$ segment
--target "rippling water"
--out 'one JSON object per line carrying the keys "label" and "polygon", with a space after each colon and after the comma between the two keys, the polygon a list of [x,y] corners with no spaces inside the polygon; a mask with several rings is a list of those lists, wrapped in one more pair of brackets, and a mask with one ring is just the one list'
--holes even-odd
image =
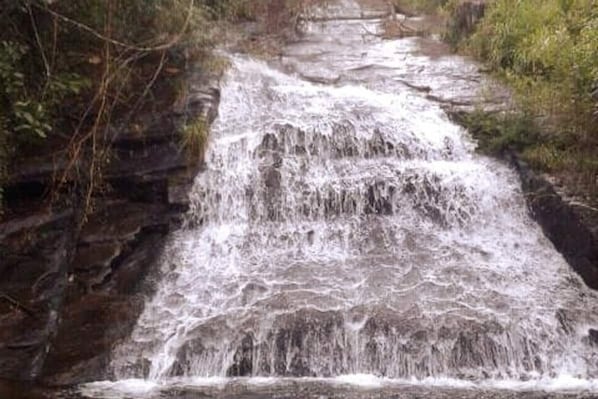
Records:
{"label": "rippling water", "polygon": [[[415,38],[384,41],[373,35],[378,21],[341,18],[312,24],[306,39],[288,47],[280,61],[268,63],[231,55],[232,65],[223,82],[220,116],[212,128],[206,171],[197,177],[187,227],[172,235],[162,258],[162,276],[154,296],[149,300],[130,339],[115,349],[111,369],[120,382],[88,384],[82,391],[88,397],[192,397],[199,392],[216,397],[387,397],[394,392],[466,398],[487,395],[542,397],[542,390],[579,393],[598,390],[598,352],[588,336],[589,328],[598,327],[598,299],[571,270],[529,216],[515,173],[502,163],[476,155],[469,135],[448,120],[439,103],[462,103],[478,96],[485,83],[475,64],[460,57],[424,52],[434,41]],[[345,1],[335,11],[340,15],[363,15],[357,4]]]}

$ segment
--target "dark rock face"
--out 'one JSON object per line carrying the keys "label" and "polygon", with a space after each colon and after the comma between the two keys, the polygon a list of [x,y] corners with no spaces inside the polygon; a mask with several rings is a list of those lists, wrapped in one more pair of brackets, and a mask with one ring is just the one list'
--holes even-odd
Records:
{"label": "dark rock face", "polygon": [[598,216],[595,211],[590,214],[584,212],[584,209],[574,202],[563,199],[550,182],[538,175],[514,154],[509,154],[508,158],[519,174],[531,213],[535,219],[541,226],[545,234],[573,268],[583,279],[590,288],[598,289]]}
{"label": "dark rock face", "polygon": [[104,293],[92,293],[83,296],[78,300],[65,305],[61,312],[61,321],[57,335],[53,340],[51,349],[44,363],[43,376],[46,382],[52,384],[62,384],[70,382],[94,380],[101,376],[101,372],[105,369],[109,361],[108,355],[114,343],[127,336],[143,306],[143,297],[120,294],[108,295]]}
{"label": "dark rock face", "polygon": [[36,214],[27,207],[33,194],[40,195],[49,184],[53,170],[62,165],[35,159],[13,176],[13,197],[21,206],[21,215],[0,225],[0,379],[19,380],[41,380],[46,383],[60,385],[105,378],[103,374],[113,345],[128,335],[143,307],[143,294],[148,287],[142,283],[160,252],[165,234],[180,225],[182,213],[188,209],[187,193],[201,165],[191,161],[182,147],[179,133],[181,124],[186,120],[201,116],[211,123],[216,118],[219,99],[218,78],[197,72],[189,76],[189,93],[181,108],[166,110],[160,114],[141,115],[147,128],[142,134],[124,129],[117,135],[112,149],[113,159],[104,175],[112,190],[96,200],[97,208],[80,231],[76,227],[77,209],[67,207],[62,211],[43,211]]}
{"label": "dark rock face", "polygon": [[480,21],[484,16],[486,9],[486,0],[467,0],[460,3],[452,13],[452,17],[448,27],[451,34],[456,38],[465,38],[473,32],[478,21]]}
{"label": "dark rock face", "polygon": [[12,227],[3,225],[3,231],[16,230],[0,237],[2,241],[1,251],[2,264],[0,268],[0,375],[5,378],[30,379],[39,375],[44,358],[49,348],[49,343],[57,327],[62,294],[65,290],[67,278],[67,266],[73,250],[72,213],[65,213],[61,219],[43,216],[28,218],[36,222],[22,224],[23,229],[17,228],[18,220]]}

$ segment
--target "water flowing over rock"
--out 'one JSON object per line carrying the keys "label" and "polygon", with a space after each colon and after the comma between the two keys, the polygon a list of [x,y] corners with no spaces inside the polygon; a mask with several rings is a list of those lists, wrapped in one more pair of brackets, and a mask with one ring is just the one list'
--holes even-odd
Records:
{"label": "water flowing over rock", "polygon": [[377,29],[375,21],[344,18],[315,22],[305,39],[289,47],[280,61],[271,64],[231,55],[232,65],[223,84],[219,116],[213,127],[204,171],[195,181],[186,228],[173,234],[162,257],[161,277],[154,296],[148,301],[129,340],[115,348],[111,367],[116,378],[147,378],[160,381],[173,377],[337,377],[351,373],[402,379],[449,378],[464,380],[529,380],[569,375],[583,379],[598,378],[598,354],[594,329],[598,326],[598,297],[587,289],[529,216],[516,174],[502,163],[475,154],[466,132],[450,121],[441,108],[443,101],[468,102],[484,84],[475,66],[456,56],[429,57],[421,48],[432,39],[414,38],[389,41],[364,37],[363,32]]}

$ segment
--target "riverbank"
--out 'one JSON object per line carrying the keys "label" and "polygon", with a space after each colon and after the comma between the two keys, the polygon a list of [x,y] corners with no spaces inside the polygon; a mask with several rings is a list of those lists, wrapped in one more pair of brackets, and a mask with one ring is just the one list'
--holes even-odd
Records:
{"label": "riverbank", "polygon": [[[573,195],[595,203],[598,190],[598,127],[598,99],[596,90],[598,86],[598,49],[595,44],[598,40],[598,5],[588,1],[565,3],[554,1],[534,1],[513,5],[505,0],[491,3],[476,2],[481,9],[476,12],[469,2],[461,2],[460,6],[450,6],[448,12],[453,21],[478,21],[472,29],[458,31],[459,22],[448,23],[453,32],[448,34],[456,47],[484,62],[495,75],[512,89],[517,103],[516,116],[495,120],[496,128],[481,135],[482,147],[490,141],[516,150],[525,161],[538,171],[551,174]],[[520,124],[522,118],[527,119],[525,129]]]}

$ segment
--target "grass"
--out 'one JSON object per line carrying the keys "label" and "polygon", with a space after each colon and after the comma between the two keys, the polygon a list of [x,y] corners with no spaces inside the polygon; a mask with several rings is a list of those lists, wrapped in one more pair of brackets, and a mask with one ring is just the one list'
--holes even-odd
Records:
{"label": "grass", "polygon": [[191,162],[195,163],[199,163],[203,162],[208,142],[210,126],[206,118],[201,116],[185,124],[182,129],[182,144]]}
{"label": "grass", "polygon": [[204,57],[200,63],[201,66],[204,71],[218,75],[222,75],[225,72],[230,68],[231,64],[230,60],[226,57],[214,54],[209,54],[208,56]]}
{"label": "grass", "polygon": [[490,155],[499,155],[507,151],[522,151],[531,146],[537,140],[538,134],[535,130],[533,121],[527,114],[510,112],[508,113],[489,113],[482,110],[476,110],[472,112],[462,115],[459,122],[467,128],[470,132],[478,141],[478,150],[483,153]]}

